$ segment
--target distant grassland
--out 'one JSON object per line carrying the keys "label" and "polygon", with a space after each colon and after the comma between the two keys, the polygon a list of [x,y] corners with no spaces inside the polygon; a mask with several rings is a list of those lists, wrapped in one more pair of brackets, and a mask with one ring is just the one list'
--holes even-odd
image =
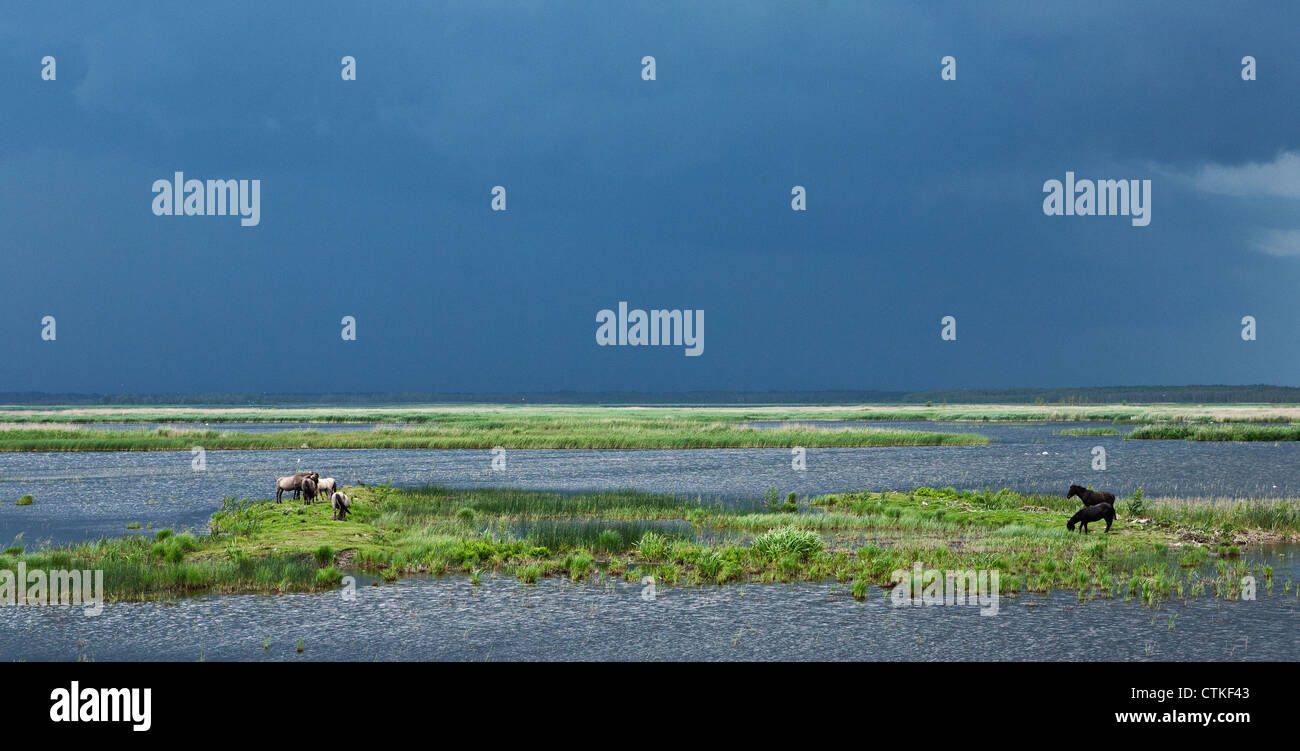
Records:
{"label": "distant grassland", "polygon": [[[1146,425],[1127,436],[1136,439],[1166,438],[1211,441],[1267,441],[1300,440],[1300,408],[1293,405],[1161,405],[1044,406],[1040,405],[927,405],[675,407],[444,405],[417,407],[196,408],[192,407],[88,407],[44,408],[0,407],[0,451],[95,451],[215,449],[363,448],[388,449],[465,449],[501,447],[523,449],[619,449],[931,446],[986,444],[989,439],[977,434],[888,429],[888,420],[1008,422],[1055,421],[1105,421],[1120,425]],[[228,423],[375,424],[376,430],[320,432],[308,429],[262,433],[224,431],[219,428]],[[162,423],[168,426],[157,430],[129,429],[85,430],[78,425],[98,423]],[[1120,434],[1113,426],[1062,429],[1061,435],[1095,436]],[[816,427],[820,421],[880,421],[883,429],[859,427]],[[792,423],[756,429],[747,423]]]}
{"label": "distant grassland", "polygon": [[1097,421],[1123,424],[1178,423],[1300,423],[1300,405],[1276,404],[1037,405],[930,405],[650,407],[537,405],[441,405],[370,407],[160,407],[40,407],[0,406],[0,424],[81,423],[217,423],[246,422],[387,423],[457,425],[496,419],[517,422],[532,420],[670,419],[713,422],[840,420],[894,420],[1010,422],[1049,421]]}
{"label": "distant grassland", "polygon": [[637,417],[580,419],[537,416],[478,416],[473,419],[441,424],[329,432],[302,430],[260,433],[159,428],[135,430],[18,428],[0,431],[0,451],[143,451],[188,450],[196,445],[208,450],[291,449],[484,449],[498,446],[513,449],[664,449],[817,447],[932,446],[987,445],[987,437],[978,434],[879,429],[816,429],[804,427],[761,429],[726,422],[670,417]]}

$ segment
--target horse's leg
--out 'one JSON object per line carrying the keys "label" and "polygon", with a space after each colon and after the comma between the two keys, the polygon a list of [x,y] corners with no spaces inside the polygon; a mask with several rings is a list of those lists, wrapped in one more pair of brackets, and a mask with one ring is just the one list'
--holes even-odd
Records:
{"label": "horse's leg", "polygon": [[1083,522],[1082,525],[1083,533],[1085,534],[1089,534],[1088,526],[1088,522]]}
{"label": "horse's leg", "polygon": [[280,502],[284,490],[277,485],[277,490],[276,503]]}

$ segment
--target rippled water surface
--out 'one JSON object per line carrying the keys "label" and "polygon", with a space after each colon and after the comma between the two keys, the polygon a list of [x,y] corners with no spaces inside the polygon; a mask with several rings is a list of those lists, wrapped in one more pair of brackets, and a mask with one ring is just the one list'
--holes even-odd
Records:
{"label": "rippled water surface", "polygon": [[708,586],[696,589],[659,588],[654,600],[643,599],[640,584],[574,584],[557,578],[526,586],[506,577],[486,578],[478,588],[460,576],[402,581],[378,587],[359,586],[352,601],[337,593],[205,597],[169,603],[108,604],[98,617],[87,617],[74,608],[0,608],[0,660],[658,660],[894,660],[946,662],[972,660],[1294,660],[1300,657],[1300,604],[1294,596],[1269,596],[1254,602],[1225,602],[1207,598],[1152,608],[1118,599],[1079,603],[1070,593],[1001,597],[998,615],[981,616],[977,607],[895,607],[877,590],[863,603],[830,583]]}

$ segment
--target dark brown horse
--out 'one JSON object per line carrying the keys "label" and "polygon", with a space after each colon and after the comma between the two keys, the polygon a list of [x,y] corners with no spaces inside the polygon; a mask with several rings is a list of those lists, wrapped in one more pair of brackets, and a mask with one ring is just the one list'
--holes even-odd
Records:
{"label": "dark brown horse", "polygon": [[316,481],[310,477],[305,477],[301,484],[301,490],[305,503],[311,503],[315,498],[317,494],[317,488]]}
{"label": "dark brown horse", "polygon": [[1087,488],[1077,485],[1072,485],[1067,494],[1066,498],[1077,497],[1083,502],[1085,506],[1091,506],[1102,503],[1108,503],[1113,506],[1116,497],[1111,493],[1091,490]]}
{"label": "dark brown horse", "polygon": [[1104,502],[1085,507],[1076,513],[1067,523],[1067,531],[1073,531],[1076,524],[1081,525],[1083,534],[1088,534],[1088,524],[1104,519],[1106,523],[1106,533],[1110,531],[1115,515],[1114,507],[1109,503]]}

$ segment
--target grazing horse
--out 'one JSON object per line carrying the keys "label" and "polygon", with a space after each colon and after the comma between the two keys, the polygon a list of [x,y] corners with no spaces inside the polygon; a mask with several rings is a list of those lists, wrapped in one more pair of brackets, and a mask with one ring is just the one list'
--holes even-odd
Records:
{"label": "grazing horse", "polygon": [[1072,485],[1067,494],[1066,498],[1077,497],[1083,502],[1085,506],[1091,506],[1102,503],[1108,503],[1113,506],[1116,497],[1111,493],[1091,490],[1087,488],[1077,485]]}
{"label": "grazing horse", "polygon": [[299,497],[304,479],[310,479],[314,482],[319,480],[319,475],[314,472],[309,473],[297,473],[291,476],[277,478],[277,487],[276,502],[280,501],[284,492],[292,491],[295,499]]}
{"label": "grazing horse", "polygon": [[338,490],[335,478],[322,478],[317,481],[317,491],[318,495],[329,497]]}
{"label": "grazing horse", "polygon": [[1067,523],[1067,531],[1073,531],[1076,524],[1081,525],[1083,534],[1088,534],[1088,524],[1104,519],[1106,523],[1106,533],[1110,531],[1112,523],[1115,517],[1114,507],[1109,503],[1104,502],[1086,507],[1077,512]]}
{"label": "grazing horse", "polygon": [[305,503],[311,503],[315,498],[317,494],[317,486],[315,481],[311,477],[307,477],[302,480],[301,490]]}
{"label": "grazing horse", "polygon": [[341,492],[334,492],[331,497],[331,502],[334,512],[333,520],[346,520],[346,516],[350,511],[350,500],[348,496]]}

